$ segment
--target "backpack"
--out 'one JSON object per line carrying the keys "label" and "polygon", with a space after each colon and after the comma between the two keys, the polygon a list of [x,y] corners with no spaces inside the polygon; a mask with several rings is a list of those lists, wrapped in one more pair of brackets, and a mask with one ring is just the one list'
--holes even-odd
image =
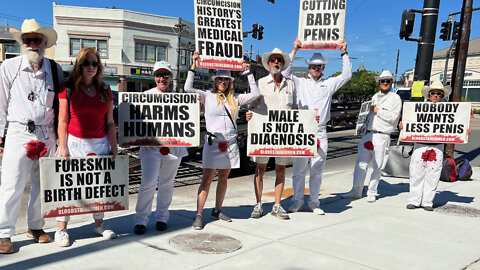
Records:
{"label": "backpack", "polygon": [[450,182],[455,182],[457,178],[457,170],[454,159],[448,155],[446,154],[443,156],[445,157],[443,161],[441,173],[440,178],[441,181]]}
{"label": "backpack", "polygon": [[468,159],[463,159],[458,163],[457,167],[458,177],[457,175],[457,180],[463,180],[461,181],[471,180],[472,172],[472,168]]}

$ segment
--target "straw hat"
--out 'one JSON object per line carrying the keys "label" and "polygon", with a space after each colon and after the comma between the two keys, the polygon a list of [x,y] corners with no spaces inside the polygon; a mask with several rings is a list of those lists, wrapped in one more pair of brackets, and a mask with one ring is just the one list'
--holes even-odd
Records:
{"label": "straw hat", "polygon": [[271,56],[274,55],[280,55],[283,57],[284,63],[283,68],[282,66],[282,71],[286,69],[291,64],[291,60],[288,54],[283,53],[280,49],[276,48],[273,48],[275,49],[271,52],[263,54],[262,59],[262,63],[265,69],[270,70],[268,63]]}
{"label": "straw hat", "polygon": [[23,23],[20,31],[11,27],[10,32],[14,38],[16,40],[21,44],[23,44],[22,35],[29,33],[37,33],[41,34],[46,37],[47,41],[46,49],[52,46],[56,43],[57,39],[57,34],[55,30],[53,28],[49,27],[42,27],[37,23],[35,19],[29,19],[31,20],[26,19]]}
{"label": "straw hat", "polygon": [[375,81],[378,83],[380,80],[385,79],[391,79],[393,81],[395,80],[396,76],[391,74],[391,72],[387,70],[384,70],[379,76],[375,76]]}
{"label": "straw hat", "polygon": [[452,91],[450,86],[448,85],[444,86],[442,82],[438,81],[433,81],[430,86],[424,86],[421,91],[423,98],[424,96],[427,100],[429,97],[429,92],[432,90],[442,90],[444,94],[444,97],[449,97]]}

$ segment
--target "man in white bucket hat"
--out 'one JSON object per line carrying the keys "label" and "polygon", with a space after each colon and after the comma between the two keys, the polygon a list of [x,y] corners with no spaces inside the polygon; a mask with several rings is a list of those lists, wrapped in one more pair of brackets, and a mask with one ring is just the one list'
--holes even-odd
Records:
{"label": "man in white bucket hat", "polygon": [[390,133],[396,130],[401,112],[402,102],[399,96],[391,91],[393,82],[396,78],[388,70],[384,70],[380,75],[375,77],[380,89],[372,98],[372,102],[369,114],[367,118],[367,133],[363,135],[358,147],[358,152],[354,171],[353,186],[350,192],[341,196],[344,198],[357,199],[361,198],[365,179],[367,172],[369,163],[372,162],[372,171],[367,193],[367,202],[376,202],[377,189],[381,174],[382,167],[388,157],[387,153],[390,142]]}
{"label": "man in white bucket hat", "polygon": [[22,196],[28,177],[31,183],[27,220],[28,226],[27,236],[33,238],[40,243],[46,243],[51,241],[50,236],[43,231],[44,221],[41,214],[39,162],[39,157],[54,155],[55,149],[56,137],[53,124],[54,116],[54,101],[58,87],[63,80],[63,73],[61,67],[53,61],[43,57],[45,49],[54,45],[57,39],[56,31],[49,27],[42,27],[33,19],[23,21],[21,30],[11,29],[12,36],[22,45],[23,55],[8,59],[0,66],[0,143],[3,138],[6,122],[9,121],[8,138],[5,142],[0,189],[0,253],[13,253],[11,238],[15,232],[15,223],[19,213]]}
{"label": "man in white bucket hat", "polygon": [[[281,72],[285,70],[290,65],[291,61],[290,57],[279,49],[275,48],[272,52],[263,54],[262,61],[264,68],[268,70],[270,74],[258,80],[258,85],[260,96],[252,105],[253,111],[262,114],[266,114],[268,110],[285,110],[297,108],[295,86],[292,80],[283,76]],[[275,157],[275,169],[276,173],[275,190],[275,203],[270,214],[284,220],[289,219],[288,215],[282,207],[280,203],[283,191],[285,178],[285,166],[293,164],[295,159],[290,157]],[[266,170],[267,164],[270,157],[255,157],[254,160],[257,164],[254,182],[255,193],[257,202],[251,214],[251,218],[260,218],[263,214],[262,200],[263,180],[263,176]]]}
{"label": "man in white bucket hat", "polygon": [[[316,110],[318,123],[317,148],[317,155],[312,158],[297,158],[293,166],[293,171],[292,180],[294,192],[292,199],[292,204],[288,210],[290,212],[296,212],[300,210],[304,204],[305,178],[308,165],[310,162],[310,177],[309,181],[310,197],[307,204],[308,210],[313,212],[314,214],[323,215],[324,211],[320,208],[319,193],[322,180],[322,175],[326,160],[328,147],[328,142],[326,128],[326,124],[330,119],[330,111],[332,96],[337,91],[351,79],[352,75],[352,68],[347,51],[347,43],[344,41],[340,43],[340,47],[343,64],[342,73],[335,77],[331,77],[326,79],[322,78],[323,72],[328,60],[325,60],[321,53],[314,53],[310,60],[306,60],[308,67],[310,73],[307,78],[299,78],[293,75],[291,64],[283,74],[291,77],[295,84],[297,91],[298,103],[298,107],[304,110]],[[294,43],[294,46],[290,56],[293,60],[298,50],[302,46],[301,41],[297,39]]]}

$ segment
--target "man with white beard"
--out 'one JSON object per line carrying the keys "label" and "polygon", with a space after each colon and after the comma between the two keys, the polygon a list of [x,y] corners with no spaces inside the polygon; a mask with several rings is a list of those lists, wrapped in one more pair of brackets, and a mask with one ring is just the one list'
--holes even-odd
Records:
{"label": "man with white beard", "polygon": [[[253,111],[262,114],[267,114],[267,110],[283,110],[296,109],[297,107],[295,86],[293,81],[281,74],[291,63],[291,58],[276,47],[271,53],[265,53],[262,57],[262,63],[265,69],[270,70],[270,74],[258,80],[258,85],[260,96],[252,105]],[[284,187],[286,165],[294,164],[295,158],[287,157],[275,157],[275,169],[276,173],[275,190],[275,203],[270,214],[284,220],[289,219],[289,216],[280,204],[282,194]],[[266,170],[267,164],[270,157],[255,157],[254,161],[257,163],[254,182],[255,193],[257,202],[251,214],[251,218],[260,218],[263,214],[262,199],[263,181],[263,176]],[[247,118],[251,118],[251,113]]]}
{"label": "man with white beard", "polygon": [[54,130],[54,100],[58,87],[63,81],[63,73],[61,67],[54,62],[44,57],[45,49],[54,45],[57,39],[57,33],[53,28],[41,26],[32,18],[23,22],[21,31],[14,29],[9,30],[13,36],[22,46],[23,55],[6,60],[0,67],[0,143],[3,139],[5,127],[8,120],[9,124],[5,145],[1,175],[0,196],[0,254],[13,253],[13,247],[11,239],[15,232],[15,224],[18,217],[23,192],[28,179],[30,179],[30,197],[27,218],[28,227],[27,236],[40,243],[48,243],[52,238],[42,230],[45,223],[41,215],[39,157],[52,156],[55,152],[56,136]]}

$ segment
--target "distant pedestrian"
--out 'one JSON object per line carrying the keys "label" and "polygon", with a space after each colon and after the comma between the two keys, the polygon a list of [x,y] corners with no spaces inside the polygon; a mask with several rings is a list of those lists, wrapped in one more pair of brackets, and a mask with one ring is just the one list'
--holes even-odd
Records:
{"label": "distant pedestrian", "polygon": [[[178,169],[183,157],[188,155],[186,147],[170,147],[140,146],[139,156],[141,161],[142,177],[137,200],[136,211],[134,218],[135,223],[134,234],[144,234],[146,231],[146,226],[148,222],[148,217],[151,213],[152,204],[155,192],[157,188],[156,208],[154,216],[156,223],[156,230],[164,232],[167,228],[167,223],[169,219],[169,207],[171,203],[173,194],[174,182]],[[165,61],[160,61],[155,63],[154,68],[154,74],[156,87],[144,92],[148,94],[173,93],[170,83],[172,76],[172,72],[171,65]]]}
{"label": "distant pedestrian", "polygon": [[[58,130],[59,142],[59,156],[66,159],[70,157],[82,157],[92,155],[107,155],[112,154],[114,160],[118,153],[115,123],[113,117],[113,96],[110,87],[101,81],[102,67],[100,55],[94,48],[86,47],[79,51],[72,71],[67,81],[62,87],[59,97],[60,101]],[[58,227],[55,237],[55,241],[58,246],[65,247],[71,245],[67,228],[70,217],[66,216],[56,217]],[[97,212],[92,215],[95,222],[94,233],[106,239],[114,239],[117,235],[103,224],[104,212]],[[67,99],[70,94],[70,100]]]}
{"label": "distant pedestrian", "polygon": [[400,98],[397,94],[392,92],[392,84],[395,78],[388,70],[384,70],[380,75],[375,77],[380,89],[372,98],[372,102],[367,119],[368,124],[366,134],[362,136],[361,140],[358,146],[358,152],[354,171],[353,186],[350,192],[341,196],[344,198],[357,199],[361,198],[365,179],[367,172],[369,163],[372,162],[372,171],[367,193],[367,202],[376,202],[377,190],[383,165],[386,164],[387,154],[390,143],[390,134],[395,131],[401,114],[402,102]]}
{"label": "distant pedestrian", "polygon": [[53,156],[55,152],[56,137],[54,129],[54,99],[59,86],[63,81],[63,72],[60,66],[54,62],[44,57],[45,49],[54,45],[57,39],[57,33],[53,28],[41,26],[33,19],[23,21],[21,30],[11,29],[12,36],[22,45],[22,55],[4,61],[0,68],[0,142],[2,141],[7,120],[9,124],[2,163],[0,192],[0,253],[13,253],[13,247],[11,239],[15,232],[15,224],[19,214],[22,196],[28,179],[30,179],[30,199],[28,205],[27,223],[28,227],[27,236],[40,243],[48,243],[52,238],[42,230],[45,223],[41,213],[39,157]]}
{"label": "distant pedestrian", "polygon": [[[207,132],[203,149],[202,164],[203,172],[202,181],[198,189],[197,204],[197,209],[193,224],[193,228],[198,230],[203,229],[202,212],[209,193],[210,186],[214,178],[216,170],[218,169],[218,181],[217,185],[215,206],[210,215],[214,218],[230,222],[231,218],[222,212],[222,207],[227,188],[227,182],[230,171],[235,168],[239,168],[240,164],[240,157],[237,139],[238,133],[236,122],[238,115],[239,107],[247,104],[256,99],[259,95],[258,90],[253,74],[249,72],[248,77],[251,93],[245,94],[240,94],[234,93],[233,78],[229,70],[218,70],[212,78],[214,82],[214,88],[210,91],[206,91],[195,89],[193,87],[194,72],[196,68],[196,62],[199,58],[198,52],[195,52],[192,58],[193,62],[191,69],[188,73],[187,79],[185,85],[185,91],[187,92],[200,94],[200,100],[205,109],[205,119]],[[244,68],[248,70],[248,65],[244,63]]]}
{"label": "distant pedestrian", "polygon": [[[297,158],[293,166],[293,173],[292,180],[294,192],[292,199],[292,204],[288,210],[290,212],[296,212],[300,210],[304,203],[305,179],[307,168],[310,162],[310,174],[309,183],[310,197],[307,205],[309,210],[318,215],[323,215],[324,211],[320,207],[319,194],[322,181],[322,176],[326,161],[328,147],[327,130],[326,125],[330,118],[330,112],[332,97],[339,89],[349,81],[352,76],[352,68],[347,51],[347,43],[344,41],[340,43],[340,48],[343,64],[342,73],[334,77],[330,77],[326,79],[322,78],[325,67],[328,62],[321,53],[314,53],[310,60],[305,60],[308,66],[309,72],[308,78],[299,78],[292,74],[292,65],[288,66],[284,74],[291,77],[296,86],[298,107],[303,110],[317,110],[317,116],[318,125],[317,134],[317,153],[315,157],[311,158]],[[293,60],[298,49],[302,46],[301,41],[297,39],[294,43],[294,47],[290,55]]]}

